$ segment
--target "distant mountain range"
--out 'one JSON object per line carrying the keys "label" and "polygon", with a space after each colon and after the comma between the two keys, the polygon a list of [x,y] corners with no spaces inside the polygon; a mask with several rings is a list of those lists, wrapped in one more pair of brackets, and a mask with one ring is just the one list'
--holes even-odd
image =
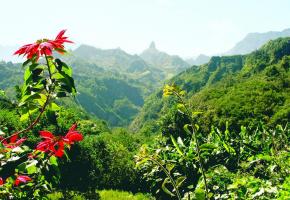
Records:
{"label": "distant mountain range", "polygon": [[82,62],[95,65],[104,69],[116,72],[127,76],[133,79],[137,79],[141,81],[145,81],[154,84],[162,83],[166,79],[170,78],[189,67],[191,66],[188,63],[178,56],[172,56],[164,52],[162,52],[156,49],[154,42],[152,42],[148,49],[144,50],[141,55],[132,55],[127,53],[120,48],[114,49],[102,49],[96,48],[92,46],[86,45],[82,45],[73,51],[72,55],[69,59],[70,62]]}
{"label": "distant mountain range", "polygon": [[140,55],[141,58],[152,66],[156,67],[161,70],[165,72],[167,78],[171,77],[191,66],[188,63],[178,56],[176,55],[169,55],[166,53],[158,50],[154,42],[152,42],[149,47],[149,48],[143,51]]}
{"label": "distant mountain range", "polygon": [[[220,55],[243,55],[248,54],[260,48],[270,40],[274,40],[281,37],[289,37],[290,35],[290,28],[282,31],[271,31],[263,33],[251,33],[247,34],[245,38],[244,38],[236,44],[233,48],[226,52]],[[208,63],[210,60],[211,56],[203,55],[205,54],[201,54],[195,58],[190,58],[185,61],[191,65],[200,65]]]}
{"label": "distant mountain range", "polygon": [[209,62],[209,61],[211,57],[203,54],[201,54],[195,58],[191,58],[186,60],[186,62],[190,64],[191,65],[201,65],[206,63]]}
{"label": "distant mountain range", "polygon": [[231,49],[227,52],[226,51],[225,55],[241,55],[250,53],[255,50],[259,49],[261,47],[267,42],[270,40],[272,40],[276,39],[280,37],[289,37],[290,35],[290,28],[282,31],[273,31],[262,33],[250,33],[246,35],[246,37],[239,42]]}
{"label": "distant mountain range", "polygon": [[[185,60],[176,55],[170,55],[157,49],[155,44],[153,41],[149,47],[140,54],[131,55],[119,48],[115,49],[102,49],[87,45],[81,45],[72,52],[76,59],[81,59],[89,63],[92,63],[107,69],[131,73],[133,73],[135,77],[139,78],[146,77],[145,80],[149,78],[154,79],[168,79],[187,68],[193,65],[201,65],[206,63],[210,60],[211,56],[202,54],[194,58],[190,58]],[[290,37],[290,28],[280,31],[271,31],[263,33],[249,33],[231,49],[224,53],[219,54],[222,55],[242,55],[250,53],[258,49],[263,45],[270,40],[276,39],[280,37]],[[0,46],[0,60],[16,62],[22,62],[23,58],[18,58],[12,55],[18,46]],[[159,76],[155,75],[159,73]]]}

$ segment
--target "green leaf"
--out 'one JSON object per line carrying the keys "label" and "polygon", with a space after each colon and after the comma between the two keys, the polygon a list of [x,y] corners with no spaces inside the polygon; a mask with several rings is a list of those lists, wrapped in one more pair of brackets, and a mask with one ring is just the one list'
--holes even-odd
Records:
{"label": "green leaf", "polygon": [[200,150],[211,150],[217,148],[214,144],[206,143],[201,145],[200,146]]}
{"label": "green leaf", "polygon": [[58,166],[57,157],[53,156],[51,156],[49,160],[50,164],[51,165]]}
{"label": "green leaf", "polygon": [[205,191],[199,188],[195,190],[195,196],[197,200],[205,200],[206,198]]}
{"label": "green leaf", "polygon": [[145,158],[140,161],[136,162],[136,168],[138,168],[142,165],[146,163],[148,160],[149,162],[149,158]]}
{"label": "green leaf", "polygon": [[182,177],[178,177],[175,182],[176,182],[176,185],[178,189],[186,179],[186,177],[184,176],[180,176]]}
{"label": "green leaf", "polygon": [[40,94],[40,98],[37,99],[37,101],[41,107],[43,107],[47,99],[47,98],[44,94]]}
{"label": "green leaf", "polygon": [[183,156],[184,155],[182,151],[177,143],[175,139],[171,134],[170,136],[171,140],[176,149],[179,154]]}
{"label": "green leaf", "polygon": [[180,112],[185,113],[186,111],[185,105],[181,103],[178,103],[177,106],[177,108]]}
{"label": "green leaf", "polygon": [[234,148],[227,144],[228,143],[223,142],[223,144],[222,142],[223,146],[227,152],[231,154],[236,155],[236,152]]}
{"label": "green leaf", "polygon": [[31,59],[29,59],[25,61],[22,65],[22,67],[24,67],[30,63],[31,61]]}
{"label": "green leaf", "polygon": [[59,111],[60,109],[60,108],[56,103],[52,102],[51,102],[48,107],[49,110],[54,111]]}
{"label": "green leaf", "polygon": [[169,178],[168,178],[164,179],[164,180],[162,184],[162,187],[161,187],[164,192],[173,197],[174,196],[175,196],[166,186],[167,183],[171,183],[170,182]]}
{"label": "green leaf", "polygon": [[30,116],[37,112],[38,111],[37,107],[36,109],[30,110],[29,109],[26,113],[22,114],[21,113],[20,121],[27,121],[29,119],[29,115]]}
{"label": "green leaf", "polygon": [[196,112],[192,112],[192,117],[196,117],[198,115],[204,113],[200,111],[194,111]]}
{"label": "green leaf", "polygon": [[192,133],[189,129],[189,124],[185,124],[183,128],[186,132],[187,134],[192,135]]}
{"label": "green leaf", "polygon": [[166,168],[170,173],[171,171],[171,169],[172,171],[175,166],[174,164],[169,163],[167,165],[166,163]]}
{"label": "green leaf", "polygon": [[26,95],[21,98],[19,106],[20,106],[26,103],[27,102],[34,100],[39,99],[41,98],[40,94],[36,93],[32,95]]}
{"label": "green leaf", "polygon": [[26,170],[28,174],[33,174],[37,172],[37,167],[36,166],[38,162],[37,160],[33,160],[30,164],[26,165]]}
{"label": "green leaf", "polygon": [[4,91],[0,89],[0,96],[6,97],[5,96],[5,91]]}

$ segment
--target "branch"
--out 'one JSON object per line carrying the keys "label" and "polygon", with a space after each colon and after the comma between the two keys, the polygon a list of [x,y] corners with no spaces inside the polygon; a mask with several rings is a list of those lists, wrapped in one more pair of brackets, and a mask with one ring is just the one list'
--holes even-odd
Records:
{"label": "branch", "polygon": [[40,112],[36,119],[30,124],[27,128],[20,131],[18,131],[11,135],[5,138],[4,138],[0,141],[1,143],[5,140],[7,140],[7,139],[19,134],[28,132],[29,131],[38,123],[48,104],[49,102],[49,95],[50,95],[49,93],[43,106],[44,107],[42,107]]}

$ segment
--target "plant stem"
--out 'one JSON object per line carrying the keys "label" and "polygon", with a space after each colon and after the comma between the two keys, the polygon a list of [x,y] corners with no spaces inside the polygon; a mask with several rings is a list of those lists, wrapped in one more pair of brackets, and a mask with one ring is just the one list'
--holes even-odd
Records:
{"label": "plant stem", "polygon": [[49,75],[50,81],[52,78],[52,74],[50,68],[49,62],[46,54],[45,53],[45,57],[47,64]]}
{"label": "plant stem", "polygon": [[208,187],[205,173],[205,169],[204,168],[202,159],[200,153],[200,147],[197,135],[194,130],[194,125],[192,117],[190,112],[185,102],[181,96],[176,92],[173,93],[178,97],[178,98],[180,101],[184,106],[186,110],[187,116],[188,116],[190,120],[190,124],[192,128],[192,138],[194,138],[195,142],[196,149],[199,163],[201,171],[205,186],[205,189],[206,199],[210,199],[208,197]]}
{"label": "plant stem", "polygon": [[170,180],[170,181],[172,184],[176,192],[177,196],[179,200],[182,200],[181,196],[178,190],[178,188],[175,182],[170,174],[166,168],[159,162],[155,159],[151,157],[149,157],[150,160],[155,163],[163,170],[166,175]]}
{"label": "plant stem", "polygon": [[[51,91],[49,89],[47,96],[46,95],[46,100],[40,111],[39,115],[36,118],[27,128],[20,131],[18,131],[11,135],[2,139],[0,142],[1,144],[4,140],[8,140],[7,139],[19,134],[28,132],[29,131],[38,123],[47,106],[49,103]],[[53,74],[51,74],[49,62],[47,57],[45,53],[45,58],[47,63],[49,75],[50,80],[52,75]]]}
{"label": "plant stem", "polygon": [[16,135],[30,131],[39,121],[46,108],[46,107],[48,104],[49,100],[49,96],[47,96],[46,100],[38,116],[37,117],[27,128],[20,131],[15,132],[15,133],[5,138],[3,138],[0,142],[2,143],[3,141]]}

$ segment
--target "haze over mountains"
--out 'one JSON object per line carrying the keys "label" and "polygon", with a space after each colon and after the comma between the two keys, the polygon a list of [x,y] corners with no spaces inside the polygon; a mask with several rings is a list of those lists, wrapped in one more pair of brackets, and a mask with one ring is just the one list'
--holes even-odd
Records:
{"label": "haze over mountains", "polygon": [[148,49],[144,50],[140,55],[132,55],[127,53],[120,48],[114,49],[108,49],[106,50],[97,48],[87,45],[82,45],[72,52],[73,57],[72,60],[78,59],[86,62],[95,64],[102,68],[127,74],[130,77],[142,80],[150,81],[155,83],[172,77],[190,66],[188,63],[178,56],[172,56],[168,54],[157,49],[154,42],[152,42]]}
{"label": "haze over mountains", "polygon": [[[155,42],[152,42],[148,48],[143,51],[140,55],[135,54],[131,55],[120,48],[112,49],[104,49],[96,48],[90,45],[83,44],[73,51],[73,55],[80,59],[108,68],[112,69],[130,72],[142,72],[146,74],[155,70],[158,72],[163,71],[167,71],[163,75],[168,78],[177,73],[192,65],[199,65],[207,63],[212,55],[207,55],[202,53],[198,56],[186,59],[183,59],[179,56],[175,55],[171,55],[157,49]],[[270,40],[276,39],[280,37],[286,37],[290,36],[290,28],[279,31],[272,31],[261,33],[253,32],[255,33],[249,33],[231,49],[224,53],[222,51],[220,55],[242,55],[250,53],[257,49]],[[16,62],[20,62],[23,60],[12,55],[13,53],[18,47],[17,45],[6,46],[0,45],[0,60]]]}
{"label": "haze over mountains", "polygon": [[263,33],[251,33],[247,34],[245,38],[239,42],[231,49],[227,52],[226,51],[225,55],[242,55],[247,54],[255,50],[259,49],[263,45],[270,40],[272,40],[276,39],[280,37],[289,37],[290,35],[290,28],[289,28],[282,31],[271,31]]}
{"label": "haze over mountains", "polygon": [[[132,55],[119,48],[115,49],[102,49],[87,45],[82,45],[70,52],[70,56],[63,57],[74,69],[74,74],[79,94],[77,98],[79,104],[84,110],[100,119],[106,120],[111,126],[121,126],[128,125],[140,111],[147,97],[155,90],[159,88],[169,79],[185,71],[194,65],[201,65],[207,63],[211,67],[210,57],[205,55],[201,55],[194,59],[185,60],[176,55],[171,55],[159,50],[153,41],[140,55]],[[282,36],[290,35],[290,28],[281,32],[251,33],[226,54],[240,52],[248,53],[254,50],[271,39]],[[1,63],[0,86],[4,89],[8,90],[12,95],[14,85],[21,82],[21,77],[15,76],[16,73],[20,75],[18,66],[7,63]],[[13,48],[6,52],[4,46],[0,52],[0,61],[4,57],[8,59],[12,57],[7,56],[7,52],[13,52]],[[223,73],[224,67],[221,71],[211,72],[218,74]],[[199,67],[194,66],[193,68],[199,69]]]}
{"label": "haze over mountains", "polygon": [[[272,31],[261,33],[250,33],[248,34],[231,49],[225,53],[221,53],[221,55],[243,55],[248,54],[258,49],[268,42],[268,41],[276,39],[280,37],[289,37],[290,35],[290,28],[279,31]],[[186,60],[190,65],[201,65],[206,63],[210,61],[211,56],[201,54],[195,58],[191,58]]]}

